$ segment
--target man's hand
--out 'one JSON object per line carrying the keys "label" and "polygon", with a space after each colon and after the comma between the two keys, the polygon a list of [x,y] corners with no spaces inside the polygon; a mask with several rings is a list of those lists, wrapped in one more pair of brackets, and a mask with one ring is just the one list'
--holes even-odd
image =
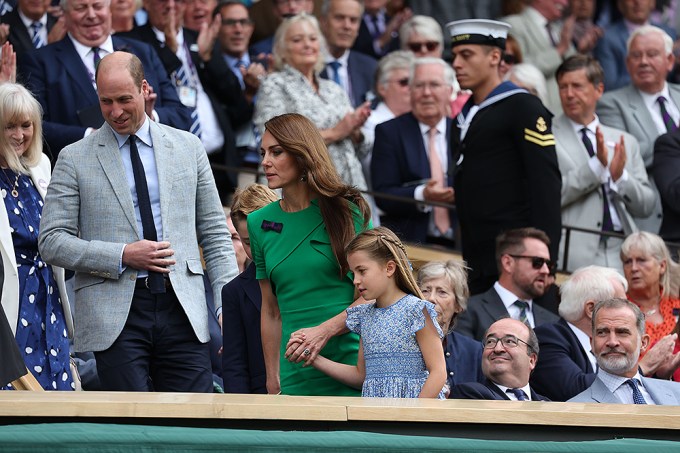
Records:
{"label": "man's hand", "polygon": [[178,46],[177,37],[176,16],[176,12],[175,8],[170,7],[172,8],[168,8],[167,19],[165,26],[162,30],[165,36],[165,44],[173,53],[177,53]]}
{"label": "man's hand", "polygon": [[430,180],[427,184],[423,191],[423,196],[426,201],[433,201],[445,203],[454,203],[455,199],[454,194],[454,189],[451,187],[442,187],[438,182],[434,180]]}
{"label": "man's hand", "polygon": [[[323,325],[323,324],[315,327],[301,329],[292,333],[290,338],[286,346],[285,358],[291,362],[296,363],[303,361],[305,366],[311,365],[311,364],[325,346],[330,338],[330,335]],[[309,350],[309,355],[305,354],[305,350]]]}
{"label": "man's hand", "polygon": [[596,155],[601,164],[605,167],[608,167],[608,152],[607,147],[605,143],[604,137],[599,126],[596,130]]}
{"label": "man's hand", "polygon": [[149,83],[148,88],[148,92],[144,94],[145,106],[145,111],[149,118],[153,119],[153,112],[155,107],[155,103],[158,95],[154,92],[153,88]]}
{"label": "man's hand", "polygon": [[205,22],[201,24],[199,34],[197,40],[198,50],[200,58],[205,62],[211,61],[212,56],[212,52],[218,35],[222,20],[221,15],[217,14],[210,23]]}
{"label": "man's hand", "polygon": [[645,354],[643,358],[639,361],[639,365],[642,371],[645,376],[653,376],[665,362],[669,360],[672,360],[675,343],[677,339],[677,334],[672,334],[664,337],[651,347]]}
{"label": "man's hand", "polygon": [[47,39],[48,44],[50,44],[59,41],[65,37],[66,35],[65,17],[61,16],[55,23],[50,31],[49,31]]}
{"label": "man's hand", "polygon": [[614,154],[612,158],[611,162],[609,166],[610,172],[611,177],[614,182],[618,181],[621,177],[625,168],[626,160],[626,153],[624,139],[623,135],[622,135],[619,142],[615,144]]}
{"label": "man's hand", "polygon": [[10,31],[10,26],[7,24],[0,24],[0,44],[4,44],[4,43],[8,42],[9,33]]}
{"label": "man's hand", "polygon": [[146,270],[161,273],[170,273],[168,267],[176,264],[176,260],[169,258],[174,255],[174,251],[170,247],[170,243],[166,241],[157,242],[146,240],[141,240],[126,245],[123,252],[122,260],[124,265],[140,270]]}
{"label": "man's hand", "polygon": [[564,56],[568,50],[571,44],[573,37],[573,33],[576,20],[576,17],[572,15],[565,19],[563,22],[559,43],[557,45],[556,49],[560,56]]}
{"label": "man's hand", "polygon": [[1,50],[2,54],[0,60],[0,83],[9,82],[13,83],[16,82],[16,54],[13,50],[12,44],[6,41],[2,46]]}

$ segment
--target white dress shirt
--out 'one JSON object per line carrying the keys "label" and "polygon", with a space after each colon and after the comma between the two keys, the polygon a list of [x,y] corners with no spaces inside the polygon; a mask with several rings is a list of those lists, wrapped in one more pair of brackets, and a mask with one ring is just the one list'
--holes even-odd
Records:
{"label": "white dress shirt", "polygon": [[[522,300],[510,291],[502,286],[497,280],[494,284],[494,288],[501,299],[510,316],[514,319],[519,320],[521,310],[518,306],[513,304],[518,300]],[[527,320],[533,329],[535,327],[535,322],[533,312],[533,304],[532,300],[523,300],[523,301],[529,303],[526,312]]]}

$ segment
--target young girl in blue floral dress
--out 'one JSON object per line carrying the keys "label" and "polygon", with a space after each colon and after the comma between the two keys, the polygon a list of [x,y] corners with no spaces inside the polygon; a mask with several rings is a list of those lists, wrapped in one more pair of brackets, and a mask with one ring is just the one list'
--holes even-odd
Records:
{"label": "young girl in blue floral dress", "polygon": [[442,389],[446,380],[446,368],[442,346],[443,333],[437,322],[437,315],[433,304],[424,300],[414,278],[402,243],[392,231],[382,226],[359,234],[346,247],[347,259],[354,276],[354,285],[363,298],[376,301],[347,309],[347,327],[361,336],[361,343],[357,365],[339,364],[319,355],[313,363],[314,367],[343,383],[362,389],[362,396],[368,397],[431,398],[443,398]]}

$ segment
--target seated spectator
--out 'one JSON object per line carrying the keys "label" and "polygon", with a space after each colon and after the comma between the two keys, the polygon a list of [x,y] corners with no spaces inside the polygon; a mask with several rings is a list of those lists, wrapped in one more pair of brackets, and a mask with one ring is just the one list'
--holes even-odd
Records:
{"label": "seated spectator", "polygon": [[529,378],[538,361],[539,345],[536,335],[531,327],[523,322],[507,318],[494,322],[484,334],[482,343],[484,347],[481,366],[486,379],[485,383],[473,382],[458,384],[452,389],[451,398],[458,399],[504,400],[529,401],[548,401],[548,399],[534,391],[529,384]]}
{"label": "seated spectator", "polygon": [[285,20],[276,32],[274,48],[274,71],[265,78],[260,87],[255,108],[254,121],[260,134],[264,134],[264,123],[273,117],[286,113],[299,113],[309,118],[320,131],[338,173],[344,183],[354,186],[360,190],[366,190],[367,186],[361,169],[360,158],[365,156],[368,151],[363,142],[361,127],[371,113],[368,102],[353,110],[346,92],[335,82],[319,78],[318,74],[324,68],[323,51],[325,45],[316,18],[303,13]]}
{"label": "seated spectator", "polygon": [[579,53],[590,55],[593,51],[599,40],[603,35],[603,29],[595,24],[594,21],[596,2],[595,0],[570,0],[571,12],[574,22],[573,29],[573,45]]}
{"label": "seated spectator", "polygon": [[645,319],[645,333],[650,339],[650,345],[654,344],[670,334],[674,328],[677,321],[677,315],[680,309],[680,299],[666,294],[670,286],[670,255],[663,241],[659,236],[646,232],[640,232],[629,235],[621,246],[621,259],[625,276],[628,283],[627,297],[641,309]]}
{"label": "seated spectator", "polygon": [[60,19],[48,13],[49,1],[18,0],[17,7],[1,16],[0,23],[9,25],[9,34],[6,39],[13,45],[15,53],[20,55],[26,52],[31,52],[48,44],[61,40],[66,34],[64,19]]}
{"label": "seated spectator", "polygon": [[68,36],[33,53],[26,53],[18,62],[19,73],[26,79],[29,88],[43,107],[44,135],[54,162],[62,148],[81,139],[104,124],[95,87],[95,62],[116,50],[123,50],[135,54],[141,61],[144,68],[145,78],[153,90],[153,95],[145,98],[145,110],[151,119],[178,129],[188,130],[191,124],[190,111],[182,105],[172,84],[154,50],[147,44],[118,36],[111,36],[111,12],[108,3],[97,0],[64,0],[64,17]]}
{"label": "seated spectator", "polygon": [[[416,60],[410,76],[411,111],[376,127],[371,170],[374,191],[414,200],[450,203],[454,201],[452,184],[454,176],[448,170],[451,157],[448,140],[452,120],[446,116],[454,74],[452,68],[441,59],[428,57]],[[424,205],[382,197],[376,200],[378,207],[385,212],[381,222],[397,233],[405,241],[438,243],[451,247],[453,243],[456,220],[453,212],[444,207]]]}
{"label": "seated spectator", "polygon": [[[286,19],[301,13],[312,14],[314,9],[314,1],[310,0],[265,0],[261,2],[264,3],[270,1],[273,3],[272,11],[279,21]],[[251,48],[251,54],[259,55],[260,54],[272,54],[275,40],[275,36],[271,35],[253,44]]]}
{"label": "seated spectator", "polygon": [[645,332],[645,316],[638,306],[624,299],[609,299],[597,303],[593,309],[591,346],[599,367],[596,378],[590,387],[569,400],[569,402],[591,402],[617,404],[635,404],[680,405],[680,383],[644,377],[638,368],[638,358],[649,347],[649,337]]}
{"label": "seated spectator", "polygon": [[[663,211],[663,217],[659,234],[665,241],[680,244],[680,177],[680,129],[660,136],[654,144],[654,156],[652,170],[653,177],[659,192]],[[680,248],[676,245],[671,247],[672,257],[676,260],[680,259]]]}
{"label": "seated spectator", "polygon": [[110,0],[112,27],[114,33],[123,32],[128,32],[134,29],[135,25],[135,15],[137,11],[141,6],[141,0]]}
{"label": "seated spectator", "polygon": [[[255,273],[255,264],[251,261],[246,270],[222,288],[223,342],[222,362],[224,389],[226,393],[267,393],[266,384],[266,376],[260,329],[261,292]],[[252,260],[246,217],[252,212],[278,199],[277,195],[267,187],[259,184],[254,184],[234,194],[230,215],[231,219],[241,240],[248,259]]]}
{"label": "seated spectator", "polygon": [[538,305],[532,300],[543,295],[547,286],[547,279],[552,263],[549,252],[550,240],[543,231],[528,227],[506,231],[498,236],[496,242],[496,259],[499,272],[499,279],[487,292],[470,297],[468,310],[459,317],[455,330],[460,333],[482,341],[484,333],[491,324],[500,318],[509,317],[522,321],[533,327],[557,321],[557,316]]}
{"label": "seated spectator", "polygon": [[[213,17],[213,13],[218,5],[218,0],[186,0],[186,5],[183,17],[183,26],[188,29],[192,30],[199,33],[203,24],[209,25]],[[220,5],[225,2],[224,1],[220,1]],[[246,41],[246,46],[249,44]],[[242,4],[244,2],[238,2]]]}
{"label": "seated spectator", "polygon": [[[655,198],[641,155],[638,141],[628,133],[602,124],[595,112],[597,103],[603,92],[603,71],[598,62],[590,56],[577,55],[567,58],[557,70],[558,86],[564,114],[554,120],[553,125],[559,166],[562,175],[561,204],[562,224],[570,226],[609,233],[629,234],[638,229],[632,216],[648,216],[654,208]],[[566,269],[572,270],[591,264],[600,265],[622,270],[618,256],[623,240],[619,237],[578,232],[570,231],[569,249],[565,251],[567,236],[565,231],[562,240],[562,262],[567,264]]]}
{"label": "seated spectator", "polygon": [[357,36],[363,10],[362,2],[358,0],[325,0],[321,11],[320,24],[327,43],[328,54],[325,61],[327,67],[320,73],[321,77],[331,80],[342,86],[350,99],[352,106],[357,107],[373,96],[368,96],[372,86],[378,61],[373,58],[355,50],[350,50]]}
{"label": "seated spectator", "polygon": [[464,266],[461,262],[450,260],[429,262],[419,269],[417,280],[420,288],[425,299],[433,303],[437,314],[437,319],[444,334],[443,344],[447,371],[447,396],[452,388],[458,383],[469,382],[484,382],[484,376],[481,369],[482,347],[481,343],[453,331],[457,316],[466,310],[469,293],[467,285],[467,274]]}
{"label": "seated spectator", "polygon": [[546,104],[548,95],[545,77],[537,67],[529,63],[520,63],[512,66],[505,75],[505,79],[513,83],[519,87],[525,89],[535,96],[539,98],[544,105]]}
{"label": "seated spectator", "polygon": [[656,4],[655,0],[618,0],[617,5],[623,17],[619,20],[606,26],[602,37],[598,42],[593,54],[602,66],[605,74],[605,90],[611,90],[623,87],[631,82],[629,72],[626,66],[627,43],[633,32],[644,25],[653,25],[662,29],[674,39],[676,34],[671,28],[661,24],[650,22],[650,15]]}
{"label": "seated spectator", "polygon": [[364,10],[358,36],[354,44],[353,49],[377,59],[379,59],[388,53],[399,48],[399,37],[398,33],[402,24],[412,16],[411,10],[407,8],[397,13],[394,17],[387,15],[386,7],[389,0],[370,0],[364,2]]}
{"label": "seated spectator", "polygon": [[566,401],[589,387],[595,379],[597,367],[596,359],[591,350],[590,341],[592,328],[591,323],[593,308],[598,301],[607,299],[625,297],[627,282],[619,273],[612,269],[598,266],[587,266],[576,270],[560,288],[561,300],[559,307],[560,318],[558,322],[545,324],[536,327],[535,331],[539,341],[541,350],[541,357],[531,377],[531,384],[539,392],[554,401]]}
{"label": "seated spectator", "polygon": [[505,48],[503,51],[502,58],[499,67],[500,76],[505,80],[506,75],[513,65],[523,63],[522,51],[517,40],[510,34],[508,34],[506,40]]}

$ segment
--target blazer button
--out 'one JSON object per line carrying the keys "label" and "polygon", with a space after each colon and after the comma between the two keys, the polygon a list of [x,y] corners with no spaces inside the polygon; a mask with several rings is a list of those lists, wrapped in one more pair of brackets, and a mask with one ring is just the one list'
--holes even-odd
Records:
{"label": "blazer button", "polygon": [[446,357],[450,357],[451,355],[451,353],[447,351],[445,354]]}
{"label": "blazer button", "polygon": [[137,275],[133,274],[131,275],[130,275],[129,279],[132,281],[136,280],[136,276]]}
{"label": "blazer button", "polygon": [[454,376],[455,372],[454,374],[454,371],[450,371],[449,374],[450,376]]}

